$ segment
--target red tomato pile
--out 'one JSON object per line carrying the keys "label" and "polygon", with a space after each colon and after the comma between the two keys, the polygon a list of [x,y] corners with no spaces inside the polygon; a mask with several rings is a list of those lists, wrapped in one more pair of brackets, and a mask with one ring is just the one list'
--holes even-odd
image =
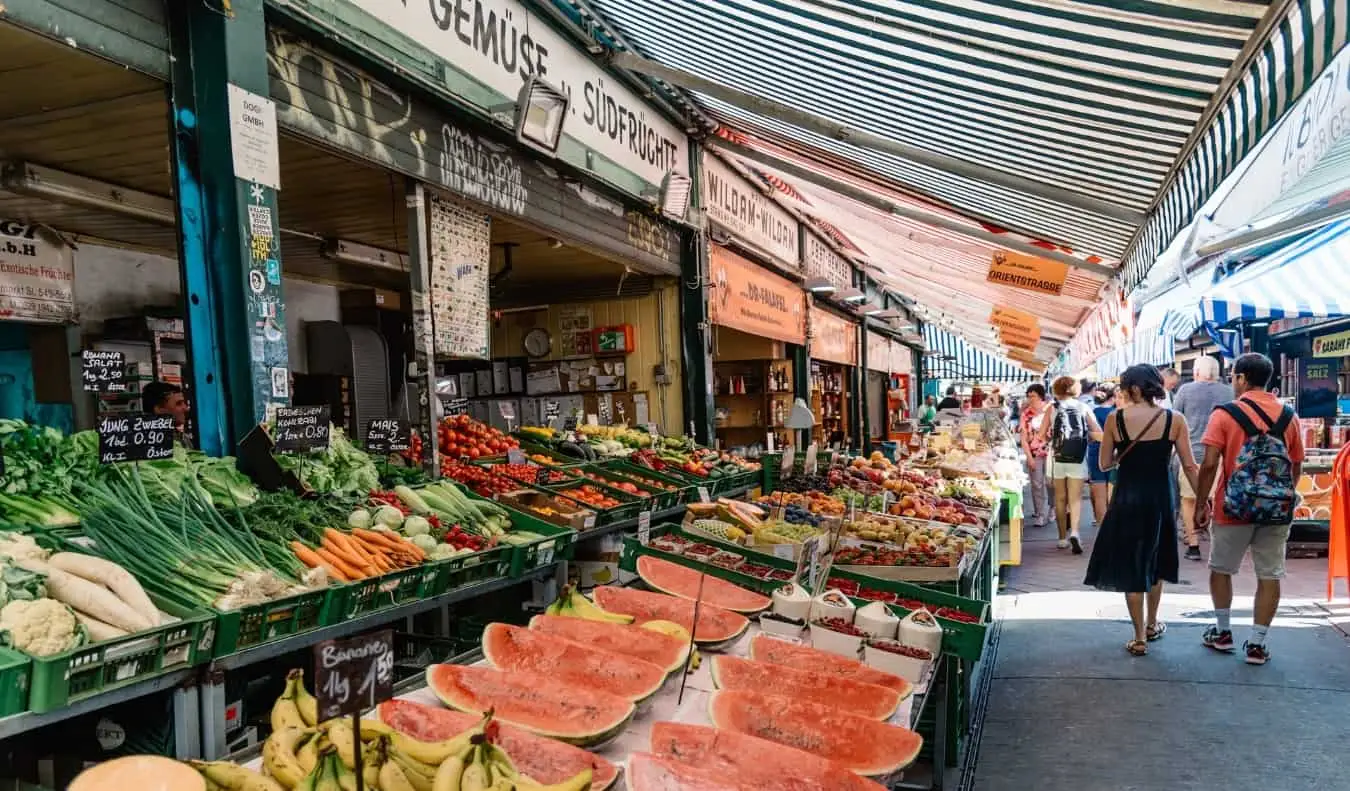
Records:
{"label": "red tomato pile", "polygon": [[583,486],[562,491],[561,494],[586,504],[594,508],[603,510],[617,507],[623,504],[620,501],[607,495],[595,486],[583,485]]}
{"label": "red tomato pile", "polygon": [[518,490],[521,486],[518,482],[499,474],[495,474],[488,468],[464,463],[448,458],[443,458],[441,462],[441,472],[443,476],[459,481],[481,496],[490,498],[494,495]]}
{"label": "red tomato pile", "polygon": [[409,446],[408,450],[402,452],[401,456],[411,462],[420,463],[423,458],[424,443],[419,431],[413,428],[410,433]]}
{"label": "red tomato pile", "polygon": [[438,442],[441,453],[452,458],[466,458],[475,459],[501,455],[511,448],[519,447],[519,443],[499,430],[462,414],[445,418],[438,427]]}
{"label": "red tomato pile", "polygon": [[944,607],[940,607],[934,613],[937,617],[960,622],[976,624],[980,622],[978,617],[953,608]]}
{"label": "red tomato pile", "polygon": [[442,542],[453,546],[457,549],[467,548],[477,552],[490,545],[483,537],[464,531],[459,525],[455,525],[444,534]]}
{"label": "red tomato pile", "polygon": [[647,493],[641,490],[634,484],[629,482],[607,479],[593,472],[585,472],[585,477],[589,479],[637,496],[647,496]]}
{"label": "red tomato pile", "polygon": [[[489,468],[492,472],[501,474],[510,478],[533,485],[539,481],[538,475],[541,469],[537,464],[492,464]],[[575,480],[575,478],[560,470],[549,470],[547,474],[547,483],[551,485]]]}

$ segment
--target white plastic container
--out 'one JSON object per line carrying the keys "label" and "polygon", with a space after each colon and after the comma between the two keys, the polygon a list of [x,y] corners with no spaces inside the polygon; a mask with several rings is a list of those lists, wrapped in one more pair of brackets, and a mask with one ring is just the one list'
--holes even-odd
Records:
{"label": "white plastic container", "polygon": [[758,621],[761,629],[764,633],[780,637],[792,638],[797,641],[802,641],[806,627],[805,622],[801,619],[796,619],[797,622],[789,622],[770,617],[766,615],[761,616]]}
{"label": "white plastic container", "polygon": [[900,620],[885,603],[877,601],[867,604],[857,610],[854,620],[854,625],[872,637],[884,639],[894,639],[898,631]]}
{"label": "white plastic container", "polygon": [[849,623],[853,623],[857,608],[847,596],[837,589],[832,589],[824,592],[810,602],[809,621],[814,622],[824,618],[840,618]]}
{"label": "white plastic container", "polygon": [[[920,609],[912,612],[900,621],[897,634],[899,642],[907,645],[925,649],[935,656],[940,655],[943,634],[942,629],[935,616],[925,609]],[[924,615],[929,622],[924,622]]]}
{"label": "white plastic container", "polygon": [[849,635],[829,629],[814,622],[810,626],[810,634],[812,647],[824,651],[846,657],[855,661],[859,659],[864,638],[860,636]]}
{"label": "white plastic container", "polygon": [[772,594],[772,611],[779,615],[806,621],[812,612],[812,603],[808,592],[798,584],[794,582],[774,590]]}
{"label": "white plastic container", "polygon": [[897,642],[895,641],[869,641],[864,644],[864,663],[878,670],[900,676],[916,686],[921,682],[933,656],[930,651],[928,659],[910,657],[886,651],[874,646],[872,642]]}

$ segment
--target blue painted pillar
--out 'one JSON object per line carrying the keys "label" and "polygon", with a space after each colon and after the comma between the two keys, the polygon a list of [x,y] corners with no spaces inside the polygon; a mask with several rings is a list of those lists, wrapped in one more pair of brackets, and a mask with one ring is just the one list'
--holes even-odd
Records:
{"label": "blue painted pillar", "polygon": [[288,403],[290,384],[282,289],[277,197],[279,181],[275,110],[269,98],[263,0],[197,0],[167,3],[173,71],[170,88],[172,147],[182,277],[190,359],[191,391],[202,450],[214,455],[232,452],[236,442],[264,418],[270,405]]}

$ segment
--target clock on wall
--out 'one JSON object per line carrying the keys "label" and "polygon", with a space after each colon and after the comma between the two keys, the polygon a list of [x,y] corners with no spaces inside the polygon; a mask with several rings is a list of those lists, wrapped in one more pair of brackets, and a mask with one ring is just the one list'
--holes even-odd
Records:
{"label": "clock on wall", "polygon": [[541,328],[534,328],[523,337],[523,347],[526,354],[533,358],[546,357],[551,351],[551,335],[547,329]]}

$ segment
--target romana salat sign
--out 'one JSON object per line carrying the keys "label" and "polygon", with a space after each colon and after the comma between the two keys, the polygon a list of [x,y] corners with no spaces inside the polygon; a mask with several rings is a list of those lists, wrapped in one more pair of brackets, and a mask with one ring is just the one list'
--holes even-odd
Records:
{"label": "romana salat sign", "polygon": [[688,140],[683,133],[537,15],[515,0],[346,0],[431,52],[450,66],[500,94],[503,102],[515,101],[524,81],[535,75],[568,94],[571,102],[563,133],[652,185],[658,185],[669,171],[688,173]]}

